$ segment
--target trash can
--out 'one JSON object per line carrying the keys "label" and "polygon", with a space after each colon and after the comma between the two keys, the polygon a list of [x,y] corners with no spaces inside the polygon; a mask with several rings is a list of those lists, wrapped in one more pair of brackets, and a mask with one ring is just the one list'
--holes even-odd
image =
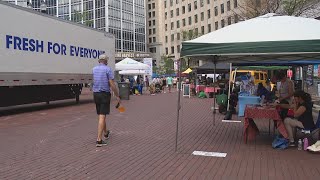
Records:
{"label": "trash can", "polygon": [[119,94],[119,95],[122,101],[123,100],[129,100],[130,90],[130,84],[125,82],[118,82]]}

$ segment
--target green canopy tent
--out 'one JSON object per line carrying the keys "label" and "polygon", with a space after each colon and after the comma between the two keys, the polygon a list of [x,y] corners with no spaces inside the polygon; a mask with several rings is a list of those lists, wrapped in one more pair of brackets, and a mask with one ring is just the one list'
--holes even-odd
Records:
{"label": "green canopy tent", "polygon": [[[237,64],[248,64],[253,63],[257,64],[262,63],[269,65],[273,62],[279,63],[286,62],[288,66],[296,62],[305,63],[300,60],[305,60],[309,64],[320,64],[320,20],[299,17],[285,16],[279,16],[272,13],[225,27],[216,31],[212,32],[190,41],[182,42],[181,57],[188,57],[192,60],[208,60],[214,63],[216,68],[216,63],[230,63],[230,70],[232,67],[232,63]],[[180,102],[180,91],[179,91],[177,112],[176,137],[176,151],[177,145],[179,120]],[[215,102],[214,100],[213,120],[215,123]]]}

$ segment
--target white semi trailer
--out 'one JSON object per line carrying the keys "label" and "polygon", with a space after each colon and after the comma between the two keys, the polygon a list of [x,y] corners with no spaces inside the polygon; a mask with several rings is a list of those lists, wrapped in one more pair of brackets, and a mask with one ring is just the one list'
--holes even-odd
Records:
{"label": "white semi trailer", "polygon": [[110,57],[109,64],[114,70],[115,62],[115,37],[111,34],[44,14],[26,8],[13,5],[0,0],[0,103],[0,107],[24,104],[30,103],[45,102],[49,103],[50,101],[75,98],[78,103],[83,85],[92,82],[92,68],[98,64],[98,60],[99,54],[105,53]]}

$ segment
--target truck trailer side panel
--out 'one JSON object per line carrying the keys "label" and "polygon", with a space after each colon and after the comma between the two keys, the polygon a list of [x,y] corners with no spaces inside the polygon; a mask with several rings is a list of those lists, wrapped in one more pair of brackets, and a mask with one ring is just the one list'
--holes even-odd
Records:
{"label": "truck trailer side panel", "polygon": [[[97,30],[78,24],[34,11],[26,8],[17,6],[1,1],[0,2],[0,21],[2,22],[0,30],[0,106],[13,105],[62,99],[77,98],[81,92],[82,86],[84,84],[92,82],[92,68],[98,64],[98,59],[99,55],[104,53],[109,56],[109,60],[108,65],[114,69],[115,63],[115,39],[113,35],[105,32]],[[22,96],[30,96],[21,101],[17,100],[13,101],[10,95],[19,93]],[[48,91],[49,86],[52,97],[47,97],[48,93],[42,91]],[[45,97],[40,98],[33,94],[40,94]],[[3,102],[3,100],[10,101],[10,98],[12,102]]]}

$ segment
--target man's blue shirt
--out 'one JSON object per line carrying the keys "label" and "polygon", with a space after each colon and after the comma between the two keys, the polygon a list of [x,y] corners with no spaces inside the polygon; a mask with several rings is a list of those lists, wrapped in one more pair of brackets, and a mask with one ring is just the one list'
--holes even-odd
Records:
{"label": "man's blue shirt", "polygon": [[93,68],[93,92],[110,92],[109,80],[113,80],[114,79],[114,75],[112,69],[108,66],[104,64],[100,63],[99,65]]}

